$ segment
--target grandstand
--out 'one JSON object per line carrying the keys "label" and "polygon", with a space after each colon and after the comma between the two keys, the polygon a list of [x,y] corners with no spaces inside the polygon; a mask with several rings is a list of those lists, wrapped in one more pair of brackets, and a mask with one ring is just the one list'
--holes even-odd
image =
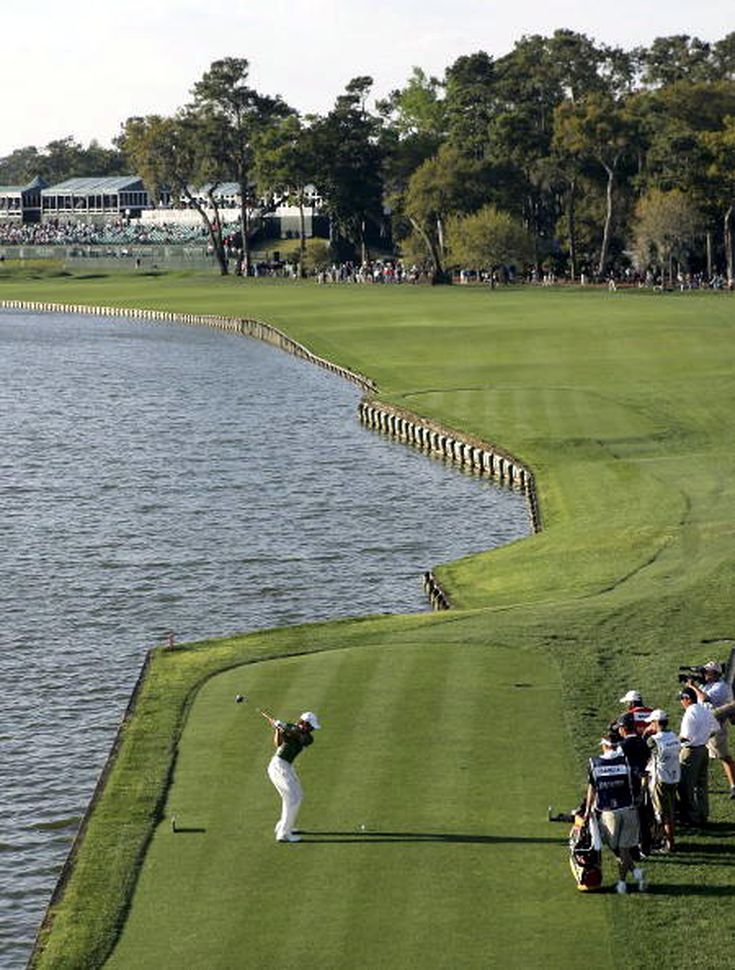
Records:
{"label": "grandstand", "polygon": [[[38,232],[19,235],[13,227],[28,225],[73,228],[74,241],[89,241],[82,224],[123,226],[138,222],[149,230],[134,233],[135,237],[145,236],[147,241],[158,241],[157,236],[169,238],[170,233],[157,231],[179,227],[182,236],[198,236],[202,220],[191,199],[208,211],[211,207],[211,185],[191,186],[187,194],[175,199],[165,190],[158,205],[152,205],[142,179],[136,175],[71,178],[51,186],[41,178],[36,178],[29,185],[0,187],[0,241],[9,242],[32,237],[38,242],[46,242]],[[267,235],[278,238],[297,237],[300,231],[302,212],[285,198],[260,221]],[[222,224],[239,222],[241,196],[239,185],[233,182],[222,182],[215,186],[213,193]],[[315,187],[308,186],[302,220],[306,236],[328,235],[328,219],[319,215],[322,201]],[[54,238],[53,243],[63,240]]]}
{"label": "grandstand", "polygon": [[29,184],[22,186],[0,186],[0,221],[8,221],[12,223],[38,223],[41,218],[41,192],[49,184],[39,177],[35,177]]}
{"label": "grandstand", "polygon": [[[126,258],[189,262],[211,258],[211,240],[192,199],[212,215],[210,192],[216,200],[217,213],[229,245],[234,247],[239,229],[241,194],[237,183],[226,182],[189,188],[187,193],[174,200],[170,192],[164,192],[158,205],[152,206],[143,182],[137,175],[72,178],[50,186],[39,177],[26,186],[0,187],[0,259],[49,258]],[[329,237],[329,218],[320,214],[321,199],[312,185],[307,192],[303,213],[286,198],[264,215],[256,209],[251,210],[251,242],[298,238],[302,224],[306,237]]]}
{"label": "grandstand", "polygon": [[148,194],[141,179],[136,176],[120,176],[73,178],[52,186],[43,188],[41,192],[42,220],[56,219],[60,220],[79,219],[93,221],[102,220],[138,218],[143,210],[149,206]]}
{"label": "grandstand", "polygon": [[[212,191],[212,183],[199,186],[188,186],[188,195],[182,194],[175,202],[169,191],[163,191],[161,201],[158,206],[147,209],[140,214],[142,224],[187,225],[191,226],[200,224],[200,216],[194,207],[190,197],[212,215],[209,193]],[[261,223],[269,237],[282,238],[296,237],[300,234],[301,214],[297,205],[290,205],[287,196],[261,219]],[[223,225],[239,224],[241,199],[240,186],[234,182],[217,183],[212,193],[216,203],[219,217]],[[320,214],[322,200],[315,186],[310,185],[305,190],[304,220],[304,230],[307,237],[329,235],[328,220]]]}

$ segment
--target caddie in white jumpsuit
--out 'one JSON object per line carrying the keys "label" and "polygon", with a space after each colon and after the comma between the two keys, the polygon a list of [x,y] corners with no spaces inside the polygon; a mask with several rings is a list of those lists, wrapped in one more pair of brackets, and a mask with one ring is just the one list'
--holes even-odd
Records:
{"label": "caddie in white jumpsuit", "polygon": [[280,795],[282,802],[281,816],[275,827],[275,837],[278,842],[287,843],[300,841],[300,837],[293,832],[303,796],[302,786],[293,766],[293,762],[303,749],[313,743],[312,730],[319,730],[321,726],[316,715],[308,711],[302,714],[297,723],[286,722],[267,716],[269,721],[275,729],[274,740],[276,751],[269,763],[267,770],[268,776]]}

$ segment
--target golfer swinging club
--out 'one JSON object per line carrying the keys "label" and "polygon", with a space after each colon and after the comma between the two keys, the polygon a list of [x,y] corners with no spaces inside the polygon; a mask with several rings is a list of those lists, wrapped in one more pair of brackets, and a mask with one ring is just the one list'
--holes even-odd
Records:
{"label": "golfer swinging club", "polygon": [[303,749],[313,743],[312,731],[321,727],[316,714],[309,711],[303,713],[295,724],[275,719],[265,711],[259,712],[265,717],[274,729],[274,743],[276,750],[268,765],[267,772],[272,783],[280,794],[282,802],[282,812],[274,831],[276,840],[283,843],[299,842],[301,837],[293,832],[303,795],[303,789],[293,766],[293,762]]}

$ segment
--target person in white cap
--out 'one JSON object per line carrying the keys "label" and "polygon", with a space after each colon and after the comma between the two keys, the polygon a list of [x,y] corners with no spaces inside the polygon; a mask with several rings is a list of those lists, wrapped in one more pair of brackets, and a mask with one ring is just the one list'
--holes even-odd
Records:
{"label": "person in white cap", "polygon": [[656,819],[663,832],[663,845],[660,851],[667,853],[673,852],[675,848],[675,806],[677,789],[681,778],[680,754],[681,742],[677,735],[668,729],[668,713],[658,708],[651,712],[649,720],[654,732],[648,735],[646,742],[650,751],[650,759],[648,763],[649,790]]}
{"label": "person in white cap", "polygon": [[[733,689],[723,678],[722,665],[716,661],[708,661],[703,667],[704,682],[699,684],[691,680],[687,683],[697,694],[698,702],[715,709],[733,701]],[[718,718],[719,731],[711,737],[707,744],[710,759],[720,760],[730,788],[730,798],[735,800],[735,764],[729,750],[728,733],[729,716]]]}
{"label": "person in white cap", "polygon": [[647,730],[649,726],[647,719],[653,709],[644,705],[641,693],[636,690],[629,690],[624,696],[620,698],[620,703],[626,704],[626,711],[633,715],[635,730],[638,735],[643,735]]}
{"label": "person in white cap", "polygon": [[283,843],[300,842],[300,836],[294,832],[295,823],[303,797],[303,790],[299,779],[293,766],[293,762],[303,749],[313,743],[312,731],[322,728],[315,713],[308,711],[301,714],[296,723],[286,722],[275,718],[265,712],[261,712],[274,729],[273,739],[276,750],[268,765],[267,774],[281,797],[282,807],[281,815],[274,829],[276,841]]}
{"label": "person in white cap", "polygon": [[601,738],[602,754],[589,760],[588,785],[585,806],[585,818],[590,818],[594,812],[599,816],[599,823],[602,839],[615,854],[618,864],[618,880],[615,888],[618,893],[627,893],[626,877],[630,871],[637,882],[640,892],[646,888],[643,870],[634,866],[633,851],[639,842],[640,830],[630,765],[612,733]]}

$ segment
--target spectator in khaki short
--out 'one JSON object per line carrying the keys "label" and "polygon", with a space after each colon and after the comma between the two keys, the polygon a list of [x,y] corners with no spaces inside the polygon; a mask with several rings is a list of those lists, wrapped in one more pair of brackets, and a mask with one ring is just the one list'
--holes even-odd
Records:
{"label": "spectator in khaki short", "polygon": [[656,819],[663,831],[664,841],[660,851],[667,853],[673,852],[675,848],[675,805],[677,788],[681,777],[680,755],[681,743],[676,734],[668,729],[668,715],[663,709],[655,709],[648,718],[653,731],[647,737],[647,745],[650,750],[650,759],[648,763],[649,788]]}
{"label": "spectator in khaki short", "polygon": [[638,845],[640,832],[638,811],[635,802],[631,770],[626,758],[613,735],[609,734],[601,738],[602,754],[598,757],[591,758],[589,762],[588,785],[585,807],[585,817],[589,818],[594,812],[599,818],[600,832],[602,839],[615,855],[618,862],[618,880],[615,888],[618,893],[627,893],[626,878],[629,872],[637,882],[639,891],[645,890],[644,872],[634,866],[633,851]]}

